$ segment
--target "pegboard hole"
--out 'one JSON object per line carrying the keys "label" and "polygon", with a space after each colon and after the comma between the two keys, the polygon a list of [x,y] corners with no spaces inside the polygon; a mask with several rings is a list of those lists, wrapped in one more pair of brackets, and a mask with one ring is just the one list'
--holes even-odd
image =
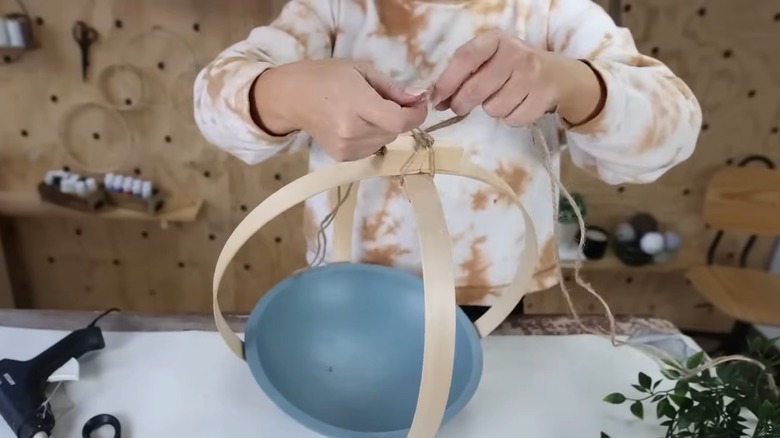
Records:
{"label": "pegboard hole", "polygon": [[596,309],[596,308],[595,304],[590,304],[587,306],[587,310],[590,312],[594,312]]}
{"label": "pegboard hole", "polygon": [[123,28],[123,24],[122,20],[118,19],[114,22],[115,27],[119,29]]}
{"label": "pegboard hole", "polygon": [[28,137],[29,135],[28,131],[23,129],[23,130],[20,131],[20,135],[23,137]]}
{"label": "pegboard hole", "polygon": [[278,236],[276,237],[275,238],[275,242],[278,244],[282,242],[282,237]]}
{"label": "pegboard hole", "polygon": [[684,195],[682,196],[686,196],[690,195],[690,189],[686,189],[688,188],[684,189],[682,193]]}
{"label": "pegboard hole", "polygon": [[698,10],[698,15],[701,17],[705,16],[707,13],[707,9],[703,7]]}
{"label": "pegboard hole", "polygon": [[153,289],[150,289],[148,293],[149,293],[150,296],[155,296],[157,295],[157,291]]}
{"label": "pegboard hole", "polygon": [[776,127],[772,127],[770,132],[772,133],[770,134],[778,134],[779,131],[780,133],[780,128]]}
{"label": "pegboard hole", "polygon": [[42,26],[46,23],[45,22],[43,18],[39,16],[40,17],[36,17],[35,21],[37,25]]}
{"label": "pegboard hole", "polygon": [[240,209],[242,212],[246,212],[248,209],[246,205],[242,205],[241,204]]}
{"label": "pegboard hole", "polygon": [[748,98],[752,98],[756,96],[756,90],[749,90],[748,95],[747,93]]}
{"label": "pegboard hole", "polygon": [[249,271],[251,268],[252,267],[248,264],[244,264],[243,266],[244,270],[245,270]]}
{"label": "pegboard hole", "polygon": [[128,106],[132,106],[133,104],[133,103],[132,99],[128,98],[126,98],[125,101],[125,105]]}
{"label": "pegboard hole", "polygon": [[731,252],[729,252],[726,257],[727,257],[728,260],[733,260],[735,257],[735,253]]}
{"label": "pegboard hole", "polygon": [[76,228],[75,231],[75,235],[77,236],[81,236],[82,234],[82,230],[80,228]]}
{"label": "pegboard hole", "polygon": [[148,232],[146,231],[142,231],[141,233],[141,237],[144,239],[148,238]]}
{"label": "pegboard hole", "polygon": [[655,57],[658,56],[658,55],[660,51],[659,47],[656,46],[651,49],[651,55]]}
{"label": "pegboard hole", "polygon": [[281,181],[282,177],[283,176],[279,173],[277,173],[274,175],[274,179],[278,181]]}
{"label": "pegboard hole", "polygon": [[3,57],[3,61],[8,64],[14,61],[11,56],[7,55],[4,56]]}
{"label": "pegboard hole", "polygon": [[729,166],[733,165],[734,161],[734,160],[730,158],[726,160],[726,165]]}
{"label": "pegboard hole", "polygon": [[776,22],[780,22],[780,13],[776,13],[774,16],[774,21]]}
{"label": "pegboard hole", "polygon": [[633,282],[634,281],[632,277],[628,277],[625,279],[625,283],[628,284],[632,284]]}
{"label": "pegboard hole", "polygon": [[709,124],[707,123],[703,123],[701,128],[703,131],[707,131],[709,128]]}
{"label": "pegboard hole", "polygon": [[630,12],[632,8],[632,5],[630,4],[626,4],[625,6],[624,4],[623,11],[626,13]]}
{"label": "pegboard hole", "polygon": [[185,263],[180,261],[179,263],[178,261],[178,266],[179,268],[183,268],[185,267]]}
{"label": "pegboard hole", "polygon": [[162,71],[165,69],[165,63],[161,61],[157,64],[158,69]]}
{"label": "pegboard hole", "polygon": [[58,96],[56,95],[51,95],[50,97],[50,101],[53,103],[57,103],[58,101]]}
{"label": "pegboard hole", "polygon": [[205,171],[204,170],[203,175],[205,178],[210,178],[211,175],[209,171]]}
{"label": "pegboard hole", "polygon": [[164,138],[164,141],[167,143],[171,143],[172,141],[172,137],[170,135],[166,135]]}
{"label": "pegboard hole", "polygon": [[93,132],[92,137],[95,140],[99,140],[101,136],[100,135],[98,132]]}
{"label": "pegboard hole", "polygon": [[625,189],[625,187],[621,187],[623,186],[619,187],[618,187],[617,191],[619,192],[617,193],[624,193]]}
{"label": "pegboard hole", "polygon": [[215,234],[209,234],[208,239],[213,241],[213,240],[217,239],[216,238]]}
{"label": "pegboard hole", "polygon": [[120,260],[118,259],[114,259],[113,261],[113,265],[116,266],[120,266],[121,264]]}
{"label": "pegboard hole", "polygon": [[728,49],[724,51],[722,56],[723,56],[724,59],[727,59],[731,58],[732,54],[733,54],[732,50]]}
{"label": "pegboard hole", "polygon": [[55,263],[55,258],[51,256],[50,255],[47,259],[48,263],[51,264]]}
{"label": "pegboard hole", "polygon": [[67,166],[63,166],[62,169],[65,172],[70,172],[70,167],[66,165]]}
{"label": "pegboard hole", "polygon": [[565,277],[564,275],[564,282],[568,282],[567,283],[572,281],[572,280],[571,276],[566,275]]}
{"label": "pegboard hole", "polygon": [[193,25],[193,29],[195,32],[199,32],[200,31],[200,27],[199,23],[194,23]]}
{"label": "pegboard hole", "polygon": [[84,287],[84,289],[86,293],[91,293],[92,291],[92,287],[88,285]]}
{"label": "pegboard hole", "polygon": [[135,168],[134,171],[133,171],[136,176],[140,176],[142,172],[140,168]]}
{"label": "pegboard hole", "polygon": [[705,228],[706,230],[710,230],[711,229],[711,225],[709,224],[705,224]]}

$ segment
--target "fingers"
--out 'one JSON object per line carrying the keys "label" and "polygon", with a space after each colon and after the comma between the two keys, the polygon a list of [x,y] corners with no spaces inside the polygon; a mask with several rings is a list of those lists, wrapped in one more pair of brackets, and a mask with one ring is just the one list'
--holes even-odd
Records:
{"label": "fingers", "polygon": [[482,106],[485,113],[494,118],[500,119],[504,119],[510,115],[525,99],[529,95],[530,89],[529,85],[520,74],[514,73],[499,91],[487,99]]}
{"label": "fingers", "polygon": [[407,90],[396,82],[391,78],[368,64],[359,64],[354,67],[363,77],[368,83],[382,98],[393,101],[399,105],[404,106],[414,105],[424,100],[426,96],[426,90],[422,89],[418,89]]}
{"label": "fingers", "polygon": [[506,117],[504,119],[507,124],[513,127],[517,127],[528,126],[545,114],[555,104],[548,98],[549,94],[540,91],[531,92],[526,99]]}
{"label": "fingers", "polygon": [[476,107],[483,103],[498,91],[503,88],[512,74],[513,69],[512,58],[509,56],[501,56],[501,49],[499,48],[498,52],[480,68],[478,72],[466,80],[464,84],[457,90],[453,96],[449,98],[449,108],[458,115],[464,115],[469,113]]}
{"label": "fingers", "polygon": [[382,99],[367,99],[362,101],[362,105],[358,106],[358,115],[364,120],[387,132],[398,134],[411,130],[420,126],[425,120],[427,116],[427,106],[423,101],[412,106],[401,106],[394,102]]}
{"label": "fingers", "polygon": [[453,96],[469,77],[494,55],[498,49],[501,36],[500,32],[486,32],[468,42],[456,50],[445,71],[434,85],[431,102],[435,105]]}

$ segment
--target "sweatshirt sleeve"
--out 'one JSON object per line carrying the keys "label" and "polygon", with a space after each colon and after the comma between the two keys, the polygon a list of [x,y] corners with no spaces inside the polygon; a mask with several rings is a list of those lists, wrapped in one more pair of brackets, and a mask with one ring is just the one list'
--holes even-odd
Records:
{"label": "sweatshirt sleeve", "polygon": [[333,5],[337,0],[290,0],[276,19],[268,25],[254,28],[245,40],[238,42],[227,48],[198,73],[194,85],[194,118],[201,133],[207,141],[249,164],[257,164],[280,152],[295,150],[307,144],[309,140],[305,133],[297,132],[282,136],[272,135],[256,125],[250,114],[250,93],[255,79],[266,70],[275,66],[307,59],[323,59],[331,56],[335,41],[336,17]]}
{"label": "sweatshirt sleeve", "polygon": [[653,182],[676,165],[689,158],[695,149],[702,121],[701,109],[697,100],[687,85],[660,61],[639,53],[629,29],[618,27],[604,9],[590,0],[550,0],[550,9],[547,44],[551,51],[586,61],[600,76],[606,89],[606,96],[603,109],[592,119],[579,126],[573,126],[562,118],[573,163],[610,184]]}

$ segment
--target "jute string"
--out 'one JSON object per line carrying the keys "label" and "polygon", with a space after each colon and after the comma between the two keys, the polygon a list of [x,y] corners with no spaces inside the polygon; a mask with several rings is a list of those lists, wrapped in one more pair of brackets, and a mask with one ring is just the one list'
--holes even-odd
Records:
{"label": "jute string", "polygon": [[[596,331],[583,324],[571,298],[571,293],[563,277],[563,273],[557,251],[553,251],[556,274],[560,288],[569,309],[576,323],[584,332],[603,337],[606,336],[615,347],[630,346],[643,352],[652,358],[659,360],[674,360],[667,353],[653,346],[629,341],[622,341],[617,338],[616,320],[608,303],[581,275],[582,262],[581,256],[585,244],[586,226],[580,210],[572,196],[555,174],[551,153],[541,128],[536,124],[531,125],[533,145],[541,149],[544,159],[544,167],[551,181],[551,191],[553,207],[553,234],[554,244],[557,249],[559,236],[558,221],[560,192],[564,195],[573,208],[578,223],[579,233],[578,249],[575,257],[574,272],[575,282],[598,300],[602,307],[609,324],[609,328],[598,327]],[[433,147],[435,142],[430,133],[457,124],[467,116],[455,116],[424,129],[418,128],[410,132],[415,141],[413,153],[403,166],[399,177],[403,187],[404,177],[408,174],[411,165],[421,151],[427,151],[429,158],[429,166],[432,175],[436,174]],[[338,188],[336,204],[330,213],[321,221],[317,239],[317,249],[313,259],[309,266],[313,267],[322,264],[326,258],[327,242],[325,231],[333,222],[339,209],[350,195],[353,184],[349,184],[345,192]],[[679,379],[687,379],[726,363],[739,361],[750,363],[766,372],[766,366],[758,360],[738,355],[732,355],[706,361],[698,367],[684,373]],[[765,372],[770,390],[776,394],[780,394],[773,376]],[[383,146],[375,155],[382,156],[386,150]],[[673,335],[678,332],[668,331]]]}

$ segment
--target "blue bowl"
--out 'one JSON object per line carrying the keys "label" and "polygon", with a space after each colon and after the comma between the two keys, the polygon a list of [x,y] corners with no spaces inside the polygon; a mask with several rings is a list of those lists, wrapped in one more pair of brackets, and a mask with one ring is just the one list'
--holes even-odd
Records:
{"label": "blue bowl", "polygon": [[[253,310],[246,325],[245,354],[251,371],[262,390],[289,416],[315,432],[334,438],[406,438],[415,412],[421,378],[424,337],[424,302],[422,281],[418,277],[390,267],[352,263],[326,265],[301,272],[277,284],[261,299]],[[483,357],[478,333],[466,315],[457,308],[455,361],[450,393],[444,421],[451,419],[467,404],[475,392],[481,378]]]}

